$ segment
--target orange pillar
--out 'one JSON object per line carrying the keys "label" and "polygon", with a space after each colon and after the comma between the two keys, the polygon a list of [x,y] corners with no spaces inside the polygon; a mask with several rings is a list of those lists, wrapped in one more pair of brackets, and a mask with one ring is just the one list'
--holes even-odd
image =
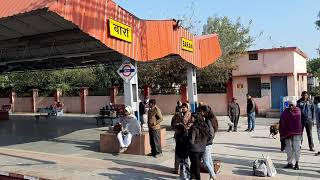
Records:
{"label": "orange pillar", "polygon": [[54,101],[59,102],[60,102],[60,98],[62,95],[62,91],[60,89],[56,89],[54,92]]}
{"label": "orange pillar", "polygon": [[181,93],[181,101],[182,103],[186,103],[188,101],[188,97],[187,92],[188,94],[187,90],[187,86],[188,85],[185,84],[181,85],[180,89]]}
{"label": "orange pillar", "polygon": [[86,106],[87,102],[86,104],[86,97],[88,94],[88,89],[87,87],[83,87],[81,88],[80,89],[80,98],[81,108],[81,112],[82,114],[86,114],[87,111]]}
{"label": "orange pillar", "polygon": [[111,89],[110,101],[112,104],[116,104],[116,98],[118,94],[118,87],[117,86],[113,86]]}
{"label": "orange pillar", "polygon": [[33,113],[36,113],[37,111],[37,103],[38,93],[38,89],[32,89],[32,107]]}
{"label": "orange pillar", "polygon": [[16,93],[15,92],[11,92],[10,95],[9,99],[10,97],[11,111],[12,113],[15,112],[15,105]]}
{"label": "orange pillar", "polygon": [[150,86],[146,85],[144,87],[144,99],[149,99],[150,97],[151,90]]}

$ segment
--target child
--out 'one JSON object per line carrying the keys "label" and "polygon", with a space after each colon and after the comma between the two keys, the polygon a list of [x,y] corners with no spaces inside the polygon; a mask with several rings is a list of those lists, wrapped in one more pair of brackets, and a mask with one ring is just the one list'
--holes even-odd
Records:
{"label": "child", "polygon": [[189,168],[188,159],[190,144],[190,140],[186,129],[183,124],[180,124],[176,125],[176,132],[175,136],[176,142],[176,147],[175,151],[176,155],[180,161],[179,168],[180,166],[180,178],[184,180],[189,180],[190,178],[190,172]]}

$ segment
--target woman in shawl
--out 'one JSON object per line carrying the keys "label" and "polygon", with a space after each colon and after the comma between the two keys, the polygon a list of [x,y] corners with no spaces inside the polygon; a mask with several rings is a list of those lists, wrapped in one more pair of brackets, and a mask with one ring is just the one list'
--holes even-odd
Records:
{"label": "woman in shawl", "polygon": [[294,168],[295,170],[299,170],[300,148],[302,138],[303,130],[302,132],[301,115],[301,111],[297,106],[296,108],[296,103],[290,100],[289,104],[289,108],[285,109],[281,116],[280,123],[279,132],[280,130],[280,138],[285,141],[285,149],[287,154],[287,158],[288,164],[283,168],[293,168],[293,161],[295,158],[295,164]]}

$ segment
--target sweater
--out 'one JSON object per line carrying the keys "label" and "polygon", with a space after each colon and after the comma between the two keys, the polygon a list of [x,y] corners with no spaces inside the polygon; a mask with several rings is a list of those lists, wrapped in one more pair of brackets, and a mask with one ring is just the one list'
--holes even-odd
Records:
{"label": "sweater", "polygon": [[199,132],[200,128],[198,125],[192,125],[189,132],[190,133],[191,141],[191,146],[190,151],[193,152],[198,152],[202,153],[205,152],[207,141],[208,139],[209,138],[205,136],[201,137]]}

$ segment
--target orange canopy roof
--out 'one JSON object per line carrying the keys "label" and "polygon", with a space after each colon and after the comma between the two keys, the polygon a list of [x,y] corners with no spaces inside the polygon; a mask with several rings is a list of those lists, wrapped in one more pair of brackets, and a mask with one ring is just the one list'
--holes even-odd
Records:
{"label": "orange canopy roof", "polygon": [[[46,9],[57,14],[67,20],[78,26],[84,32],[95,38],[110,48],[124,55],[137,61],[145,62],[161,58],[170,55],[178,55],[188,62],[198,67],[205,67],[215,62],[221,55],[221,50],[218,37],[216,34],[196,37],[182,27],[176,27],[176,22],[172,20],[161,20],[157,21],[143,20],[136,17],[121,7],[111,0],[22,0],[0,0],[0,18],[3,18],[40,9]],[[110,35],[108,23],[109,18],[115,20],[132,28],[132,42],[128,42],[115,38]],[[193,52],[182,50],[181,42],[183,38],[192,41]]]}

